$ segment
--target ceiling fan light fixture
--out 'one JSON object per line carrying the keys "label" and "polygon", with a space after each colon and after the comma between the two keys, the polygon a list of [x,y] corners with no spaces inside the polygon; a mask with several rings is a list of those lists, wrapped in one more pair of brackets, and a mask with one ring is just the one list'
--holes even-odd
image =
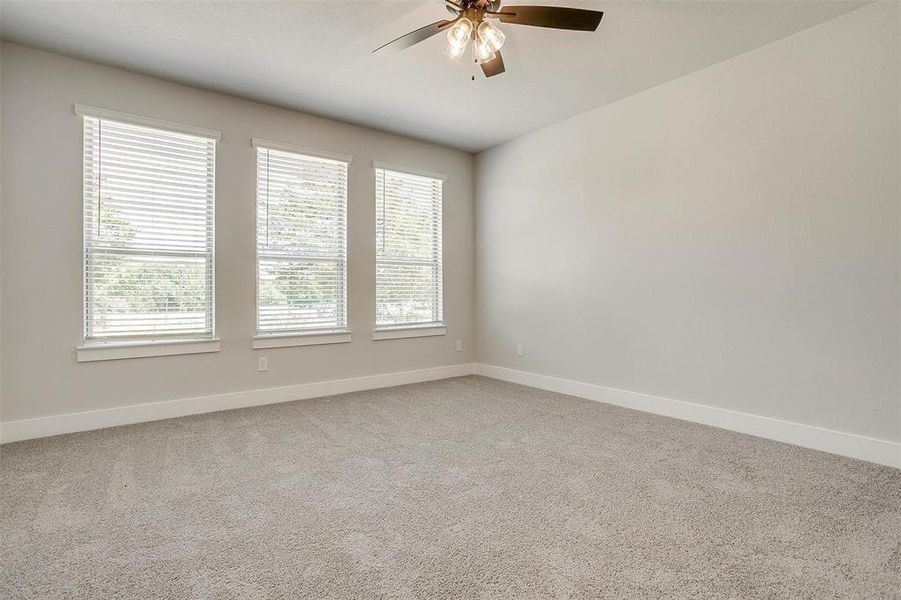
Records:
{"label": "ceiling fan light fixture", "polygon": [[450,46],[455,46],[464,47],[471,37],[472,33],[474,27],[472,21],[465,17],[461,17],[452,25],[447,34],[447,38]]}
{"label": "ceiling fan light fixture", "polygon": [[381,46],[372,52],[383,55],[396,52],[420,43],[444,31],[449,42],[443,52],[456,61],[461,61],[472,42],[475,63],[479,63],[485,76],[489,78],[504,73],[506,69],[500,49],[504,46],[506,36],[491,20],[498,20],[503,24],[519,25],[577,31],[596,31],[603,15],[601,11],[564,7],[519,5],[501,6],[507,0],[442,0],[453,18],[438,21],[422,26]]}
{"label": "ceiling fan light fixture", "polygon": [[495,25],[489,21],[485,20],[478,27],[478,39],[489,48],[491,52],[498,52],[505,43],[505,34]]}

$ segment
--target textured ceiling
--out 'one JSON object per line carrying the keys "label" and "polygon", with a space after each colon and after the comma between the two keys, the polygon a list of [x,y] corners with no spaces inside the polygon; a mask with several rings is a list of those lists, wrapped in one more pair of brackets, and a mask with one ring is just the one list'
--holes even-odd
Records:
{"label": "textured ceiling", "polygon": [[0,5],[0,34],[6,40],[268,103],[428,140],[469,151],[480,151],[528,132],[683,75],[848,12],[864,3],[836,1],[640,1],[554,0],[547,4],[604,10],[605,16],[597,33],[570,32],[501,24],[508,38],[503,51],[508,72],[490,79],[469,80],[477,65],[454,62],[442,54],[443,34],[391,57],[371,55],[372,49],[410,30],[449,16],[437,0],[405,1],[214,2],[188,0],[51,2],[40,0],[4,0]]}

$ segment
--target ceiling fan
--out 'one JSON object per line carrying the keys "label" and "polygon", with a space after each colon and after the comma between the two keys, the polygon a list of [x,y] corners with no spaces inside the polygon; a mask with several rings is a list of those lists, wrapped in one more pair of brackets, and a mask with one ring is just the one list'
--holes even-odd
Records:
{"label": "ceiling fan", "polygon": [[502,0],[442,0],[454,18],[435,22],[415,30],[387,43],[372,52],[376,54],[389,54],[403,50],[446,30],[448,41],[445,54],[458,61],[464,56],[467,48],[471,45],[475,62],[480,65],[487,78],[505,72],[504,62],[500,52],[506,36],[492,21],[497,20],[502,23],[581,31],[596,31],[604,12],[589,10],[547,6],[501,6]]}

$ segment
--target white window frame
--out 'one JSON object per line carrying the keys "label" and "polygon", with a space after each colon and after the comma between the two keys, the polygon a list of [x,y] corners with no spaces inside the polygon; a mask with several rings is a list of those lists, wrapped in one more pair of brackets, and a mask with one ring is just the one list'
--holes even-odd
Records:
{"label": "white window frame", "polygon": [[[82,226],[83,251],[82,256],[82,344],[76,348],[76,362],[88,362],[146,357],[216,352],[220,351],[220,340],[216,337],[215,250],[215,173],[218,144],[214,144],[213,157],[213,201],[211,209],[212,244],[210,250],[211,271],[210,306],[210,316],[211,330],[209,334],[185,337],[169,336],[108,339],[87,339],[89,285],[86,278],[88,253],[84,231],[84,222]],[[119,122],[212,139],[216,143],[221,137],[220,131],[77,103],[73,107],[73,111],[77,116]],[[82,159],[84,162],[84,128],[80,132],[82,139]],[[84,194],[81,195],[82,215],[84,219]],[[85,166],[83,162],[82,173],[84,178]]]}
{"label": "white window frame", "polygon": [[[347,242],[349,203],[349,194],[346,187],[344,229],[343,296],[343,304],[345,327],[333,329],[290,330],[286,332],[260,332],[259,327],[260,304],[259,287],[260,281],[259,272],[260,260],[259,243],[257,237],[259,232],[258,215],[258,200],[255,190],[254,203],[255,295],[254,335],[251,346],[254,349],[280,348],[347,343],[351,342],[352,336],[349,327],[349,312],[347,286],[349,257],[347,251]],[[346,163],[349,177],[349,169],[353,158],[349,155],[314,149],[307,147],[254,136],[251,140],[251,145],[258,154],[260,148],[296,154],[307,157],[318,158]],[[254,181],[256,190],[259,174],[257,170],[257,154],[254,157],[255,170]]]}
{"label": "white window frame", "polygon": [[[447,335],[444,312],[445,305],[444,296],[445,291],[444,280],[444,220],[443,216],[444,196],[444,185],[447,179],[446,175],[439,173],[421,169],[408,167],[382,161],[373,161],[372,166],[374,189],[377,189],[378,170],[382,170],[434,179],[442,182],[442,209],[439,215],[441,226],[441,240],[438,259],[439,264],[437,268],[439,295],[436,300],[439,304],[440,314],[441,319],[431,322],[407,324],[403,323],[379,325],[377,319],[373,326],[372,339],[376,341],[411,338],[438,336]],[[380,261],[377,248],[374,256],[376,268]],[[377,298],[377,273],[374,279],[375,285],[374,298]],[[378,203],[378,195],[374,200]]]}

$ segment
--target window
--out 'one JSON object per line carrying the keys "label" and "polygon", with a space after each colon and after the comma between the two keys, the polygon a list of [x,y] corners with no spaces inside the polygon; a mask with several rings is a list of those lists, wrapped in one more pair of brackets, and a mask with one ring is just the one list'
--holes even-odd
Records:
{"label": "window", "polygon": [[84,116],[84,337],[86,346],[122,342],[156,342],[212,339],[214,335],[214,230],[215,146],[218,133],[170,124],[183,130],[145,125],[158,122],[134,116],[134,121],[126,121],[127,115],[76,105],[76,112]]}
{"label": "window", "polygon": [[431,327],[443,327],[442,300],[442,195],[443,181],[439,178],[395,170],[375,164],[376,190],[376,329]]}
{"label": "window", "polygon": [[[254,144],[257,148],[257,336],[284,336],[304,334],[346,333],[346,230],[348,157],[334,158],[289,151],[279,144],[255,139]],[[318,343],[350,340],[340,337]]]}

